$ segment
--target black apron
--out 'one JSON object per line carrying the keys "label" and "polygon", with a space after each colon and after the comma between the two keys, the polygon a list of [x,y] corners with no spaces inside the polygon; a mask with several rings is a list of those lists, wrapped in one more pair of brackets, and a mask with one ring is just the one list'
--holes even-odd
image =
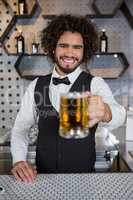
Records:
{"label": "black apron", "polygon": [[[37,111],[39,115],[39,120],[38,125],[39,131],[37,140],[36,157],[36,161],[37,169],[38,173],[82,173],[91,172],[94,170],[94,166],[96,157],[95,150],[95,133],[97,125],[90,129],[90,134],[86,138],[80,139],[65,139],[59,136],[59,114],[52,105],[49,98],[49,86],[51,78],[51,74],[45,76],[39,77],[36,84],[34,96],[36,105]],[[82,72],[76,80],[69,91],[86,91],[86,90],[90,91],[90,85],[92,78],[92,76],[85,72]]]}

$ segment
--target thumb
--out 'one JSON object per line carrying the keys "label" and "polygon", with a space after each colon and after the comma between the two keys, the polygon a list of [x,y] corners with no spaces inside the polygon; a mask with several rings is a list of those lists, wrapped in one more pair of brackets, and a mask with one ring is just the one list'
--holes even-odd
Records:
{"label": "thumb", "polygon": [[91,92],[89,91],[85,91],[84,94],[89,97],[92,96]]}

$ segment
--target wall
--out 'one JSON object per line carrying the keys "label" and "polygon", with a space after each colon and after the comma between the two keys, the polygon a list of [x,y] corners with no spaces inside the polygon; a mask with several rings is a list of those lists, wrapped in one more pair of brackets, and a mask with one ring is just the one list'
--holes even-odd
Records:
{"label": "wall", "polygon": [[[106,80],[109,84],[117,101],[124,105],[126,108],[133,105],[133,96],[132,98],[133,83],[133,30],[128,23],[124,16],[119,9],[116,14],[113,18],[94,19],[92,20],[95,24],[96,22],[99,32],[102,28],[106,28],[109,41],[109,51],[114,52],[124,52],[131,66],[125,72],[122,76],[117,79],[113,80]],[[18,57],[17,55],[8,55],[2,47],[1,51],[2,55],[0,57],[0,114],[0,127],[4,134],[8,132],[6,131],[11,128],[14,122],[17,113],[20,106],[21,99],[24,93],[25,89],[29,83],[29,81],[22,79],[15,70],[14,65]],[[36,11],[32,19],[19,19],[15,25],[9,33],[9,38],[6,37],[4,42],[6,47],[12,39],[14,33],[14,29],[21,27],[26,41],[27,46],[26,51],[30,53],[31,49],[30,45],[31,41],[30,39],[33,32],[39,39],[39,34],[42,29],[48,24],[48,20],[44,19],[42,15],[53,14],[68,13],[81,14],[85,15],[89,13],[93,15],[94,11],[91,6],[92,4],[92,0],[82,0],[82,2],[79,0],[68,1],[62,0],[48,0],[46,1],[42,0],[38,0],[39,6]],[[130,8],[133,12],[133,1],[127,0],[128,4],[130,5]],[[11,46],[9,50],[16,51],[15,47]],[[2,15],[0,15],[0,20],[2,20]],[[46,65],[43,62],[42,65]]]}

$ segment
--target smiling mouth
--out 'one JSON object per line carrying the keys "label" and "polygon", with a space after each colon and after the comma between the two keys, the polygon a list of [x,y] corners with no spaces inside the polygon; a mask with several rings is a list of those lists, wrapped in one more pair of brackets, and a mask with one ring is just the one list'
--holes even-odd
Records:
{"label": "smiling mouth", "polygon": [[69,64],[74,64],[75,62],[76,60],[77,62],[77,59],[73,57],[61,57],[61,59],[64,63]]}

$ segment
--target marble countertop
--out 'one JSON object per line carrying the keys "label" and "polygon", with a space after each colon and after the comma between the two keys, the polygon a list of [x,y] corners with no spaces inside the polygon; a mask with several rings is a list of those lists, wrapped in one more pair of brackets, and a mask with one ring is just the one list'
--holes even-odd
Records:
{"label": "marble countertop", "polygon": [[88,174],[42,174],[37,176],[33,183],[27,183],[17,182],[13,176],[9,176],[5,175],[0,176],[0,200],[9,200],[13,199],[18,200],[24,200],[22,199],[29,200],[44,200],[42,199],[48,200],[52,199],[53,200],[76,200],[74,199],[81,200],[85,200],[89,199],[91,200],[98,199],[96,200],[107,199],[111,200],[118,199],[133,199],[133,173],[97,173],[95,174],[92,173]]}

